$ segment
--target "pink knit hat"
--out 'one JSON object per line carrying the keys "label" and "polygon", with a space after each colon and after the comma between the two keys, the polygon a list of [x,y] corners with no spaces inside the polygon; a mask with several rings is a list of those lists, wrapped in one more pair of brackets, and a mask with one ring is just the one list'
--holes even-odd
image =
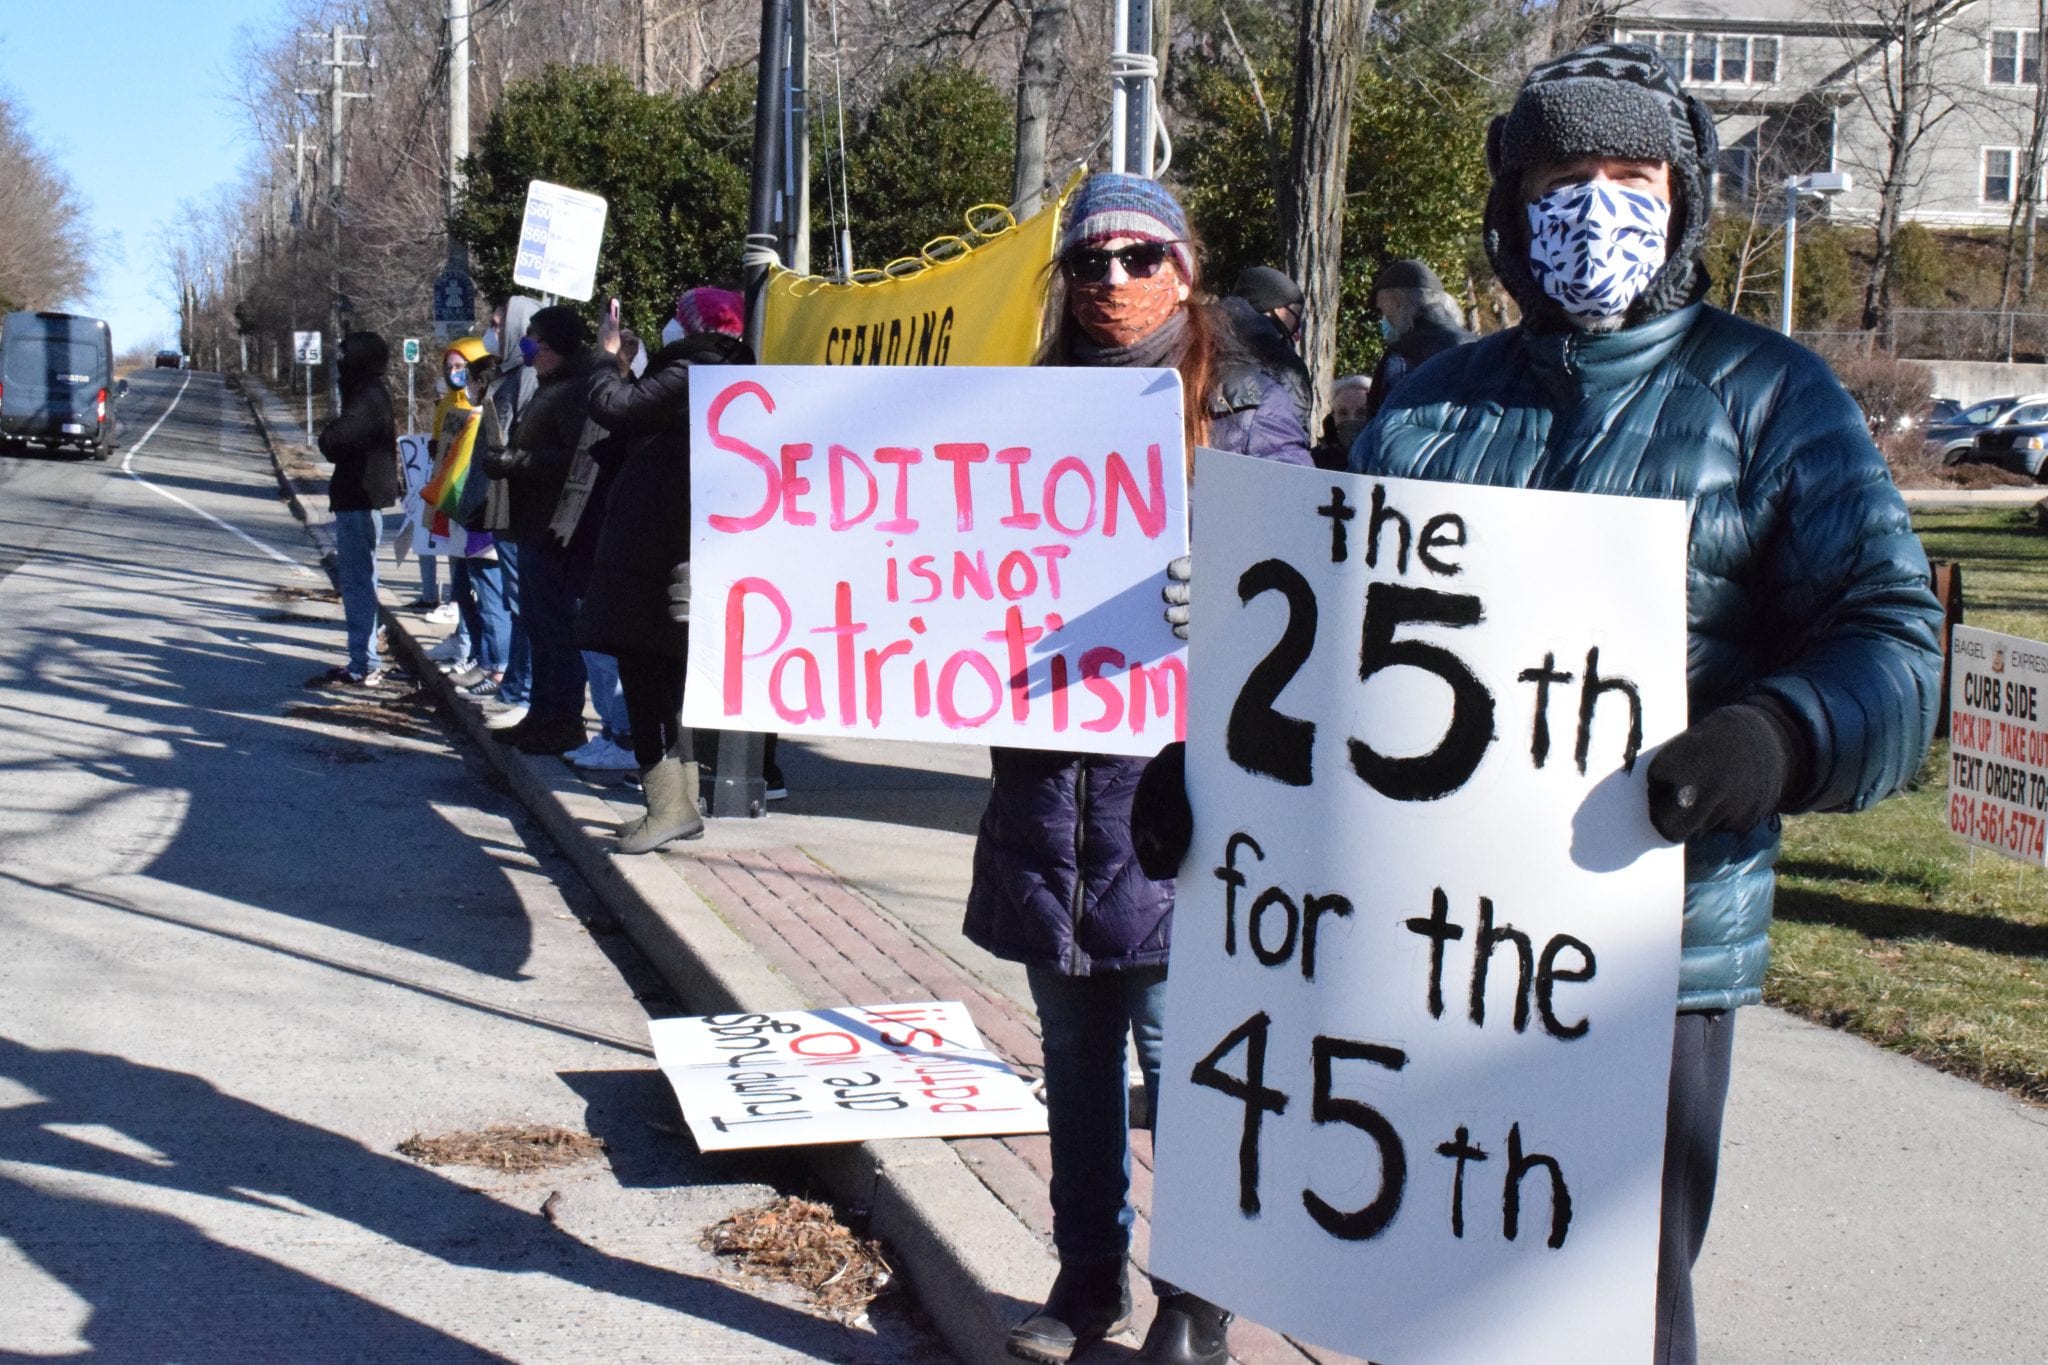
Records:
{"label": "pink knit hat", "polygon": [[738,337],[744,334],[744,299],[738,292],[712,287],[699,287],[684,291],[676,300],[675,317],[685,335],[712,332]]}

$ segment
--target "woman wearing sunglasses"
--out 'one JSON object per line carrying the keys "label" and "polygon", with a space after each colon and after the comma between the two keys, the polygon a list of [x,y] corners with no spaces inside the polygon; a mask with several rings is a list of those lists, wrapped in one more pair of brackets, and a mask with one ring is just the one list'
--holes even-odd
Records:
{"label": "woman wearing sunglasses", "polygon": [[[1061,1269],[1046,1304],[1008,1336],[1009,1351],[1026,1359],[1063,1363],[1080,1345],[1123,1330],[1131,1315],[1127,1263],[1133,1212],[1129,1202],[1126,1035],[1135,1035],[1148,1098],[1156,1095],[1173,882],[1146,877],[1132,849],[1129,811],[1144,759],[997,748],[990,797],[979,828],[965,927],[968,937],[994,955],[1025,964],[1043,1036],[1052,1161],[1051,1201]],[[1175,368],[1183,379],[1188,458],[1197,444],[1303,465],[1311,463],[1307,434],[1283,382],[1261,368],[1222,310],[1199,298],[1195,248],[1183,208],[1157,183],[1133,176],[1102,173],[1085,182],[1069,206],[1052,294],[1053,322],[1042,365]],[[1223,1362],[1228,1314],[1214,1305],[1155,1280],[1161,1304],[1139,1359],[1149,1362]]]}

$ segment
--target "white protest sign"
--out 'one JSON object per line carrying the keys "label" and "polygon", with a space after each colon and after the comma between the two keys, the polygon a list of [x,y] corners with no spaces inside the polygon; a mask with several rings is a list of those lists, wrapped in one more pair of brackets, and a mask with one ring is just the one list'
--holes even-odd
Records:
{"label": "white protest sign", "polygon": [[294,341],[294,362],[303,365],[314,365],[322,362],[322,334],[317,331],[295,331],[293,335]]}
{"label": "white protest sign", "polygon": [[1683,503],[1361,478],[1202,453],[1198,459],[1191,714],[1187,761],[1195,838],[1179,877],[1168,992],[1152,1231],[1153,1272],[1263,1323],[1321,1345],[1400,1365],[1648,1360],[1652,1349],[1661,1165],[1683,899],[1683,856],[1648,824],[1645,780],[1651,748],[1685,726],[1687,508]]}
{"label": "white protest sign", "polygon": [[600,196],[536,179],[529,184],[515,260],[513,283],[570,299],[588,300],[595,291],[595,276],[607,210],[607,201]]}
{"label": "white protest sign", "polygon": [[701,1151],[846,1142],[899,1137],[947,1137],[1046,1131],[1045,1110],[1027,1083],[984,1046],[964,1006],[956,1001],[765,1013],[742,1013],[649,1021],[658,1063],[670,1082]]}
{"label": "white protest sign", "polygon": [[399,437],[400,462],[405,484],[400,507],[411,528],[411,546],[413,553],[423,556],[462,556],[465,552],[468,537],[466,530],[451,526],[452,534],[446,536],[434,535],[430,529],[433,512],[425,503],[421,495],[432,473],[433,464],[429,436],[409,432]]}
{"label": "white protest sign", "polygon": [[1959,625],[1951,635],[1949,820],[1952,833],[1964,840],[2037,865],[2044,865],[2044,829],[2048,823],[2048,644]]}
{"label": "white protest sign", "polygon": [[1160,616],[1165,565],[1186,551],[1181,384],[1173,370],[1050,368],[857,368],[807,366],[700,368],[691,388],[693,626],[684,717],[693,726],[1151,755],[1183,731],[1185,707],[1184,649]]}

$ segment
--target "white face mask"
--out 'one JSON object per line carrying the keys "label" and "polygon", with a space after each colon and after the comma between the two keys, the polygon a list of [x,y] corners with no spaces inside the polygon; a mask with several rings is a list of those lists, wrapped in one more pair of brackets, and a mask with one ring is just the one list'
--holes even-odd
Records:
{"label": "white face mask", "polygon": [[1575,320],[1597,321],[1619,317],[1641,296],[1665,263],[1671,204],[1653,195],[1591,181],[1554,189],[1527,206],[1532,276],[1545,293]]}
{"label": "white face mask", "polygon": [[645,346],[640,346],[635,349],[633,357],[628,366],[629,374],[636,379],[644,375],[647,367],[647,354]]}
{"label": "white face mask", "polygon": [[486,330],[481,339],[484,350],[495,356],[501,356],[500,339],[498,329],[494,327]]}
{"label": "white face mask", "polygon": [[661,333],[661,338],[664,345],[669,345],[683,338],[685,334],[681,322],[671,317],[664,326]]}

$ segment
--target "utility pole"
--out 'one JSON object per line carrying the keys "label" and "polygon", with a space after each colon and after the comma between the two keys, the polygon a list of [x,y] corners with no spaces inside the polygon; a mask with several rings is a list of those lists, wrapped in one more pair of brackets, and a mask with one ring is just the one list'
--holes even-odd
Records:
{"label": "utility pole", "polygon": [[[471,61],[470,0],[447,0],[448,150],[446,211],[451,224],[466,185],[461,163],[469,155],[469,70]],[[442,345],[470,331],[475,319],[475,299],[466,245],[451,228],[448,233],[446,265],[434,283],[435,336]]]}
{"label": "utility pole", "polygon": [[784,259],[789,269],[804,276],[810,273],[810,137],[808,99],[810,79],[807,2],[798,0],[788,7],[788,52],[785,74],[786,101],[784,115],[784,197],[781,205],[784,216]]}
{"label": "utility pole", "polygon": [[[345,33],[338,24],[323,34],[306,35],[324,41],[329,54],[310,63],[328,67],[325,124],[329,170],[329,207],[331,263],[330,274],[329,331],[338,357],[347,311],[343,283],[343,246],[342,213],[345,179],[345,112],[347,100],[370,97],[366,94],[348,91],[345,87],[347,68],[368,66],[369,62],[348,57],[349,43],[368,43],[368,35]],[[338,411],[340,403],[338,365],[329,364],[331,410]],[[301,89],[300,94],[318,97],[322,92]]]}
{"label": "utility pole", "polygon": [[1159,66],[1153,52],[1153,0],[1115,0],[1111,62],[1112,90],[1111,130],[1111,171],[1150,177],[1154,176],[1154,89]]}

